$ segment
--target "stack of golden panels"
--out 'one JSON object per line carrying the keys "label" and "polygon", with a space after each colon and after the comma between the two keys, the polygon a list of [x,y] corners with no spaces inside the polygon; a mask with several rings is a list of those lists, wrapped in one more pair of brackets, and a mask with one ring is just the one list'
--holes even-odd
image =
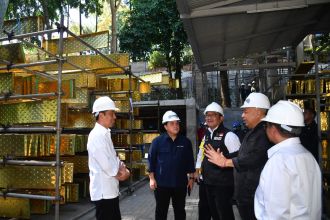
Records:
{"label": "stack of golden panels", "polygon": [[143,122],[142,120],[138,120],[136,119],[131,122],[129,119],[122,119],[121,122],[121,128],[124,129],[130,129],[131,127],[131,123],[132,125],[132,129],[143,129]]}
{"label": "stack of golden panels", "polygon": [[29,199],[17,198],[13,198],[9,197],[5,199],[1,197],[0,198],[0,211],[1,217],[10,218],[26,219],[30,219],[30,203]]}
{"label": "stack of golden panels", "polygon": [[328,131],[329,129],[329,121],[330,117],[329,116],[329,112],[321,112],[320,115],[321,131]]}
{"label": "stack of golden panels", "polygon": [[153,139],[154,139],[160,135],[159,133],[146,133],[148,134],[143,134],[143,142],[146,143],[152,143]]}
{"label": "stack of golden panels", "polygon": [[[7,156],[7,155],[19,157],[38,157],[56,155],[56,135],[46,134],[0,134],[0,156]],[[73,155],[77,152],[81,152],[86,151],[87,139],[88,135],[62,134],[61,136],[60,155]]]}
{"label": "stack of golden panels", "polygon": [[[24,124],[45,123],[49,123],[54,124],[58,118],[56,117],[57,111],[57,100],[45,100],[41,101],[38,101],[26,103],[25,102],[12,104],[0,104],[0,115],[3,117],[0,117],[0,123],[5,124]],[[66,105],[62,104],[61,107],[61,120],[62,124],[66,124],[67,120],[67,109]]]}
{"label": "stack of golden panels", "polygon": [[82,155],[77,155],[73,157],[64,157],[62,158],[65,162],[69,163],[73,163],[74,165],[73,173],[75,174],[78,173],[89,173],[88,162],[88,156]]}
{"label": "stack of golden panels", "polygon": [[[29,189],[55,189],[56,167],[44,166],[21,166],[11,165],[0,169],[0,188]],[[60,183],[71,182],[73,181],[73,163],[65,163],[61,170],[61,176]]]}
{"label": "stack of golden panels", "polygon": [[73,183],[69,184],[66,184],[65,187],[65,192],[66,202],[79,202],[79,184]]}
{"label": "stack of golden panels", "polygon": [[51,204],[51,202],[47,200],[30,199],[31,214],[47,214],[49,211]]}

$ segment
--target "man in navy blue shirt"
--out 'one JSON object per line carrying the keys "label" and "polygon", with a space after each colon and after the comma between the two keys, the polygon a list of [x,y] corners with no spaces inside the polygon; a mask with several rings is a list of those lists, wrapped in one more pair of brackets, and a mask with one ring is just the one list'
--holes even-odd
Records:
{"label": "man in navy blue shirt", "polygon": [[194,171],[195,173],[192,145],[189,139],[179,134],[180,129],[179,122],[180,120],[176,113],[172,111],[167,111],[163,117],[162,123],[166,131],[165,133],[153,140],[148,157],[149,165],[150,188],[154,191],[156,203],[155,220],[166,220],[170,200],[172,197],[172,205],[174,210],[175,220],[182,220],[186,219],[185,206],[185,200],[187,189],[189,193],[192,189],[194,181]]}

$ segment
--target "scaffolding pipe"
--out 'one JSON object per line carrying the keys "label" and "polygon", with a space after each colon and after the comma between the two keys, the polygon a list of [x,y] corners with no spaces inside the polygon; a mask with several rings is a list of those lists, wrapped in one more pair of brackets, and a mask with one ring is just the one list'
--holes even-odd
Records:
{"label": "scaffolding pipe", "polygon": [[58,32],[58,29],[51,29],[47,30],[41,31],[29,33],[19,35],[15,35],[4,30],[4,34],[5,33],[10,36],[8,38],[8,36],[4,38],[0,38],[0,42],[5,41],[9,41],[14,39],[18,39],[19,41],[19,39],[28,38],[34,36],[36,36],[44,34],[49,34],[54,32]]}
{"label": "scaffolding pipe", "polygon": [[[47,73],[34,70],[31,70],[27,68],[24,67],[20,68],[28,72],[42,76],[53,80],[55,80],[57,79],[53,76],[47,74]],[[10,62],[6,60],[3,60],[1,61],[7,65],[8,65],[12,64]]]}
{"label": "scaffolding pipe", "polygon": [[[20,165],[37,166],[56,166],[56,161],[43,161],[25,160],[14,160],[0,159],[0,164],[7,165]],[[63,166],[64,163],[62,162],[60,162],[60,166]]]}
{"label": "scaffolding pipe", "polygon": [[[21,41],[27,44],[44,52],[50,56],[53,57],[58,58],[58,56],[57,55],[50,52],[45,49],[38,46],[23,39],[21,39]],[[84,72],[89,73],[87,72],[94,73],[90,70],[87,70],[84,68],[70,62],[71,61],[66,60],[67,63],[78,69],[79,69]]]}
{"label": "scaffolding pipe", "polygon": [[55,64],[59,61],[55,60],[51,60],[47,61],[44,61],[31,63],[21,64],[11,64],[13,65],[8,64],[4,67],[0,67],[0,70],[6,70],[15,69],[13,68],[21,69],[25,67],[31,67],[45,65]]}
{"label": "scaffolding pipe", "polygon": [[[59,49],[58,55],[59,53],[58,72],[58,84],[57,88],[58,92],[57,101],[57,108],[56,137],[56,177],[55,192],[56,198],[60,198],[60,179],[61,175],[60,156],[61,134],[61,126],[60,122],[61,110],[61,101],[62,79],[63,57],[63,42],[64,22],[64,18],[63,14],[61,14],[61,18],[59,30],[60,30],[59,44],[58,51]],[[55,208],[55,220],[59,220],[59,215],[60,201],[56,199]]]}
{"label": "scaffolding pipe", "polygon": [[47,200],[52,201],[56,200],[56,197],[54,196],[37,195],[29,194],[13,193],[6,193],[0,192],[0,196],[5,197],[12,197],[19,198],[34,199]]}
{"label": "scaffolding pipe", "polygon": [[0,133],[54,133],[56,132],[56,128],[54,127],[0,127]]}
{"label": "scaffolding pipe", "polygon": [[44,93],[42,94],[36,94],[20,95],[10,95],[9,93],[8,97],[6,96],[0,96],[0,100],[17,99],[25,99],[42,98],[52,97],[56,96],[56,93]]}
{"label": "scaffolding pipe", "polygon": [[[67,32],[69,34],[75,38],[80,42],[86,46],[90,48],[96,52],[98,54],[111,63],[117,67],[121,69],[125,72],[128,71],[125,68],[118,64],[113,60],[110,58],[106,56],[102,53],[96,48],[87,43],[78,36],[66,28],[65,29]],[[58,25],[58,23],[55,24]]]}

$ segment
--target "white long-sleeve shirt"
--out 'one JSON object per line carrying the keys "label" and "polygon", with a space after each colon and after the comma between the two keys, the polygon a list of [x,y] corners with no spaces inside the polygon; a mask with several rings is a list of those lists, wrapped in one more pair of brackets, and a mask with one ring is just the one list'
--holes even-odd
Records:
{"label": "white long-sleeve shirt", "polygon": [[256,219],[269,220],[291,220],[295,219],[304,220],[321,220],[321,175],[319,166],[310,152],[307,151],[301,144],[299,138],[289,138],[275,145],[268,150],[268,160],[261,174],[258,187],[256,191],[254,202]]}
{"label": "white long-sleeve shirt", "polygon": [[104,127],[97,123],[89,135],[87,144],[90,182],[90,195],[92,201],[97,201],[103,199],[110,199],[115,198],[119,196],[119,181],[115,177],[117,174],[119,169],[120,161],[116,154],[111,137],[110,129]]}

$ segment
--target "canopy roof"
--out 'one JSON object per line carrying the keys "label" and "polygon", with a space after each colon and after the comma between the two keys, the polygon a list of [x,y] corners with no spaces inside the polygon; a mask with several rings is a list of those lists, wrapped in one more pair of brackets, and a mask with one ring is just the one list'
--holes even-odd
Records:
{"label": "canopy roof", "polygon": [[222,63],[229,59],[234,58],[245,57],[252,54],[269,51],[287,46],[297,46],[307,34],[322,33],[330,32],[330,0],[280,0],[276,1],[266,0],[261,1],[251,0],[177,0],[177,6],[195,56],[199,68],[203,71],[209,71],[216,70],[219,62]]}

